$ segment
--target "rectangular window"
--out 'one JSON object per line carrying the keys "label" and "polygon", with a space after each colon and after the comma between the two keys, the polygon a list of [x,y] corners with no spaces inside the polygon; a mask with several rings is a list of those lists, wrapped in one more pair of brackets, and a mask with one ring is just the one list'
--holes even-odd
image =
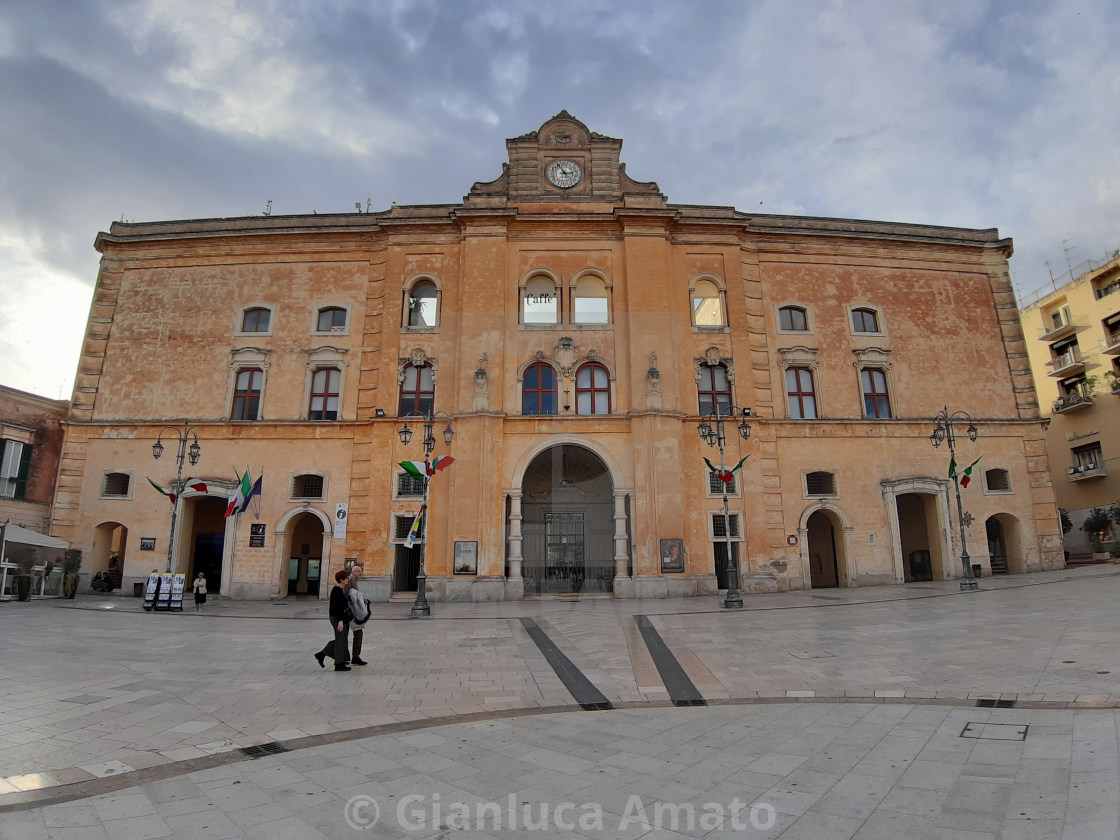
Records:
{"label": "rectangular window", "polygon": [[[711,520],[712,530],[711,535],[714,540],[725,540],[728,535],[727,527],[724,515],[720,514],[712,514]],[[739,516],[736,512],[730,515],[730,536],[732,540],[741,540]]]}
{"label": "rectangular window", "polygon": [[104,477],[102,496],[126,496],[129,494],[130,482],[130,475],[126,473],[106,473]]}
{"label": "rectangular window", "polygon": [[258,420],[263,379],[263,371],[259,369],[244,369],[237,372],[235,387],[230,419],[244,421]]}
{"label": "rectangular window", "polygon": [[[415,514],[411,515],[398,515],[394,516],[394,535],[393,542],[398,543],[402,543],[406,541],[408,537],[415,520]],[[426,523],[426,517],[420,523],[419,537],[422,542]]]}
{"label": "rectangular window", "polygon": [[709,470],[708,474],[709,478],[709,495],[722,496],[726,486],[726,492],[730,495],[734,495],[738,492],[736,488],[737,482],[737,477],[733,474],[730,481],[725,484],[720,478],[718,473]]}
{"label": "rectangular window", "polygon": [[293,498],[303,498],[322,499],[324,490],[324,480],[322,476],[310,474],[303,474],[295,477],[293,481]]}
{"label": "rectangular window", "polygon": [[1072,450],[1073,459],[1075,468],[1082,472],[1090,472],[1103,468],[1103,454],[1101,446],[1099,442],[1079,447]]}
{"label": "rectangular window", "polygon": [[864,402],[864,414],[866,418],[885,419],[891,419],[891,412],[885,374],[882,370],[874,369],[866,369],[861,372],[861,379]]}
{"label": "rectangular window", "polygon": [[421,497],[424,495],[425,483],[424,479],[410,474],[401,472],[397,477],[397,497]]}
{"label": "rectangular window", "polygon": [[817,411],[812,371],[807,368],[793,367],[786,370],[786,381],[789,416],[793,419],[817,419]]}
{"label": "rectangular window", "polygon": [[30,465],[32,447],[21,442],[12,440],[0,440],[0,498],[24,499],[26,495],[26,488]]}
{"label": "rectangular window", "polygon": [[315,371],[312,380],[312,387],[309,410],[309,419],[332,421],[338,419],[339,399],[341,376],[340,370],[333,368],[324,368]]}

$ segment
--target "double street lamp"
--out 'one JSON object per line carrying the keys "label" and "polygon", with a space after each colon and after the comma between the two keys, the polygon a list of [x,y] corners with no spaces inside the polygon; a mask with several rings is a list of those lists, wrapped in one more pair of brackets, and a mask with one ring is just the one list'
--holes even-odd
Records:
{"label": "double street lamp", "polygon": [[424,486],[421,527],[423,535],[420,544],[419,571],[417,577],[417,594],[410,613],[411,617],[430,617],[430,607],[426,598],[425,548],[427,540],[427,520],[429,515],[427,508],[432,471],[430,464],[430,456],[436,445],[434,430],[436,416],[447,418],[447,424],[442,434],[445,445],[450,448],[454,435],[450,415],[443,411],[425,414],[413,411],[403,417],[405,423],[397,432],[402,445],[408,445],[414,433],[409,426],[408,420],[413,418],[423,420]]}
{"label": "double street lamp", "polygon": [[951,470],[955,493],[962,548],[961,559],[963,567],[963,577],[960,583],[960,590],[965,591],[978,590],[978,585],[973,573],[967,548],[964,516],[960,490],[960,482],[956,467],[956,427],[968,423],[966,434],[971,442],[976,442],[978,435],[978,431],[968,413],[963,411],[949,412],[947,406],[935,418],[936,425],[929,437],[931,443],[936,450],[943,442],[947,442],[951,456]]}
{"label": "double street lamp", "polygon": [[722,490],[728,583],[728,590],[723,604],[724,608],[741,608],[745,605],[738,589],[738,570],[732,550],[731,535],[731,524],[728,499],[728,482],[722,480],[726,474],[725,449],[727,441],[725,421],[738,417],[740,421],[737,425],[737,432],[743,440],[749,439],[751,428],[746,419],[751,416],[751,409],[739,407],[725,403],[721,404],[717,398],[714,402],[714,410],[703,417],[698,427],[698,432],[702,440],[710,447],[718,447],[720,455],[720,478]]}
{"label": "double street lamp", "polygon": [[[188,459],[192,466],[196,464],[200,458],[201,450],[198,440],[197,428],[184,421],[182,428],[167,426],[161,431],[152,447],[153,457],[159,461],[165,448],[162,442],[162,435],[169,431],[176,435],[178,446],[176,456],[177,466],[176,483],[171,489],[174,494],[167,556],[166,573],[172,572],[172,559],[175,529],[179,500],[182,489],[180,485],[184,461]],[[193,437],[193,442],[188,443]]]}

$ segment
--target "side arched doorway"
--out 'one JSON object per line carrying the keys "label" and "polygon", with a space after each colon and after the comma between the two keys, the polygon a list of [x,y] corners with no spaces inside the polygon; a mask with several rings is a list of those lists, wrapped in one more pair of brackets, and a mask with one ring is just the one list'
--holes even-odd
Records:
{"label": "side arched doorway", "polygon": [[285,547],[286,575],[281,582],[281,597],[294,596],[320,597],[323,568],[325,527],[323,521],[313,513],[304,513],[296,516],[286,527]]}
{"label": "side arched doorway", "polygon": [[[128,574],[134,576],[145,576],[150,570],[140,567],[143,561],[128,555],[128,528],[118,522],[104,522],[95,527],[94,546],[89,569],[91,579],[98,572],[106,574],[111,580],[115,589],[121,587],[126,561],[130,564]],[[163,571],[163,562],[156,564]]]}
{"label": "side arched doorway", "polygon": [[610,472],[598,455],[580,445],[560,444],[541,452],[529,464],[522,479],[522,570],[525,594],[612,593],[616,573],[613,483]]}
{"label": "side arched doorway", "polygon": [[990,568],[992,575],[1014,573],[1024,572],[1021,550],[1020,528],[1018,519],[1009,514],[996,514],[986,520],[985,526],[988,546]]}
{"label": "side arched doorway", "polygon": [[897,506],[898,534],[902,555],[904,578],[905,582],[947,580],[939,537],[938,514],[935,495],[922,493],[903,493],[897,496]]}
{"label": "side arched doorway", "polygon": [[810,581],[812,589],[838,587],[848,578],[844,567],[845,563],[842,530],[832,513],[819,509],[810,515],[806,524],[806,534],[810,573]]}

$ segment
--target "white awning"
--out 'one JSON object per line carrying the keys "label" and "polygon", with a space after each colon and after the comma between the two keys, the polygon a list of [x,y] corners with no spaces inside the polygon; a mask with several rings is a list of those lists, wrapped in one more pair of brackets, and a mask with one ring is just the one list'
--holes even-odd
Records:
{"label": "white awning", "polygon": [[69,543],[16,525],[8,524],[4,531],[6,542],[37,547],[60,549],[69,549]]}

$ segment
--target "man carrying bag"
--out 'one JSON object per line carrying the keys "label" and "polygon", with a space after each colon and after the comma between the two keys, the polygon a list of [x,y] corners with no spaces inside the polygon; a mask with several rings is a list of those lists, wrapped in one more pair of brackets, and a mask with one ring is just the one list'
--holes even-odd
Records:
{"label": "man carrying bag", "polygon": [[371,614],[370,602],[359,590],[357,585],[362,576],[363,568],[360,564],[355,564],[351,570],[351,574],[347,588],[347,592],[353,617],[351,625],[352,635],[352,657],[350,661],[350,665],[361,666],[368,664],[360,656],[363,639],[363,629]]}

